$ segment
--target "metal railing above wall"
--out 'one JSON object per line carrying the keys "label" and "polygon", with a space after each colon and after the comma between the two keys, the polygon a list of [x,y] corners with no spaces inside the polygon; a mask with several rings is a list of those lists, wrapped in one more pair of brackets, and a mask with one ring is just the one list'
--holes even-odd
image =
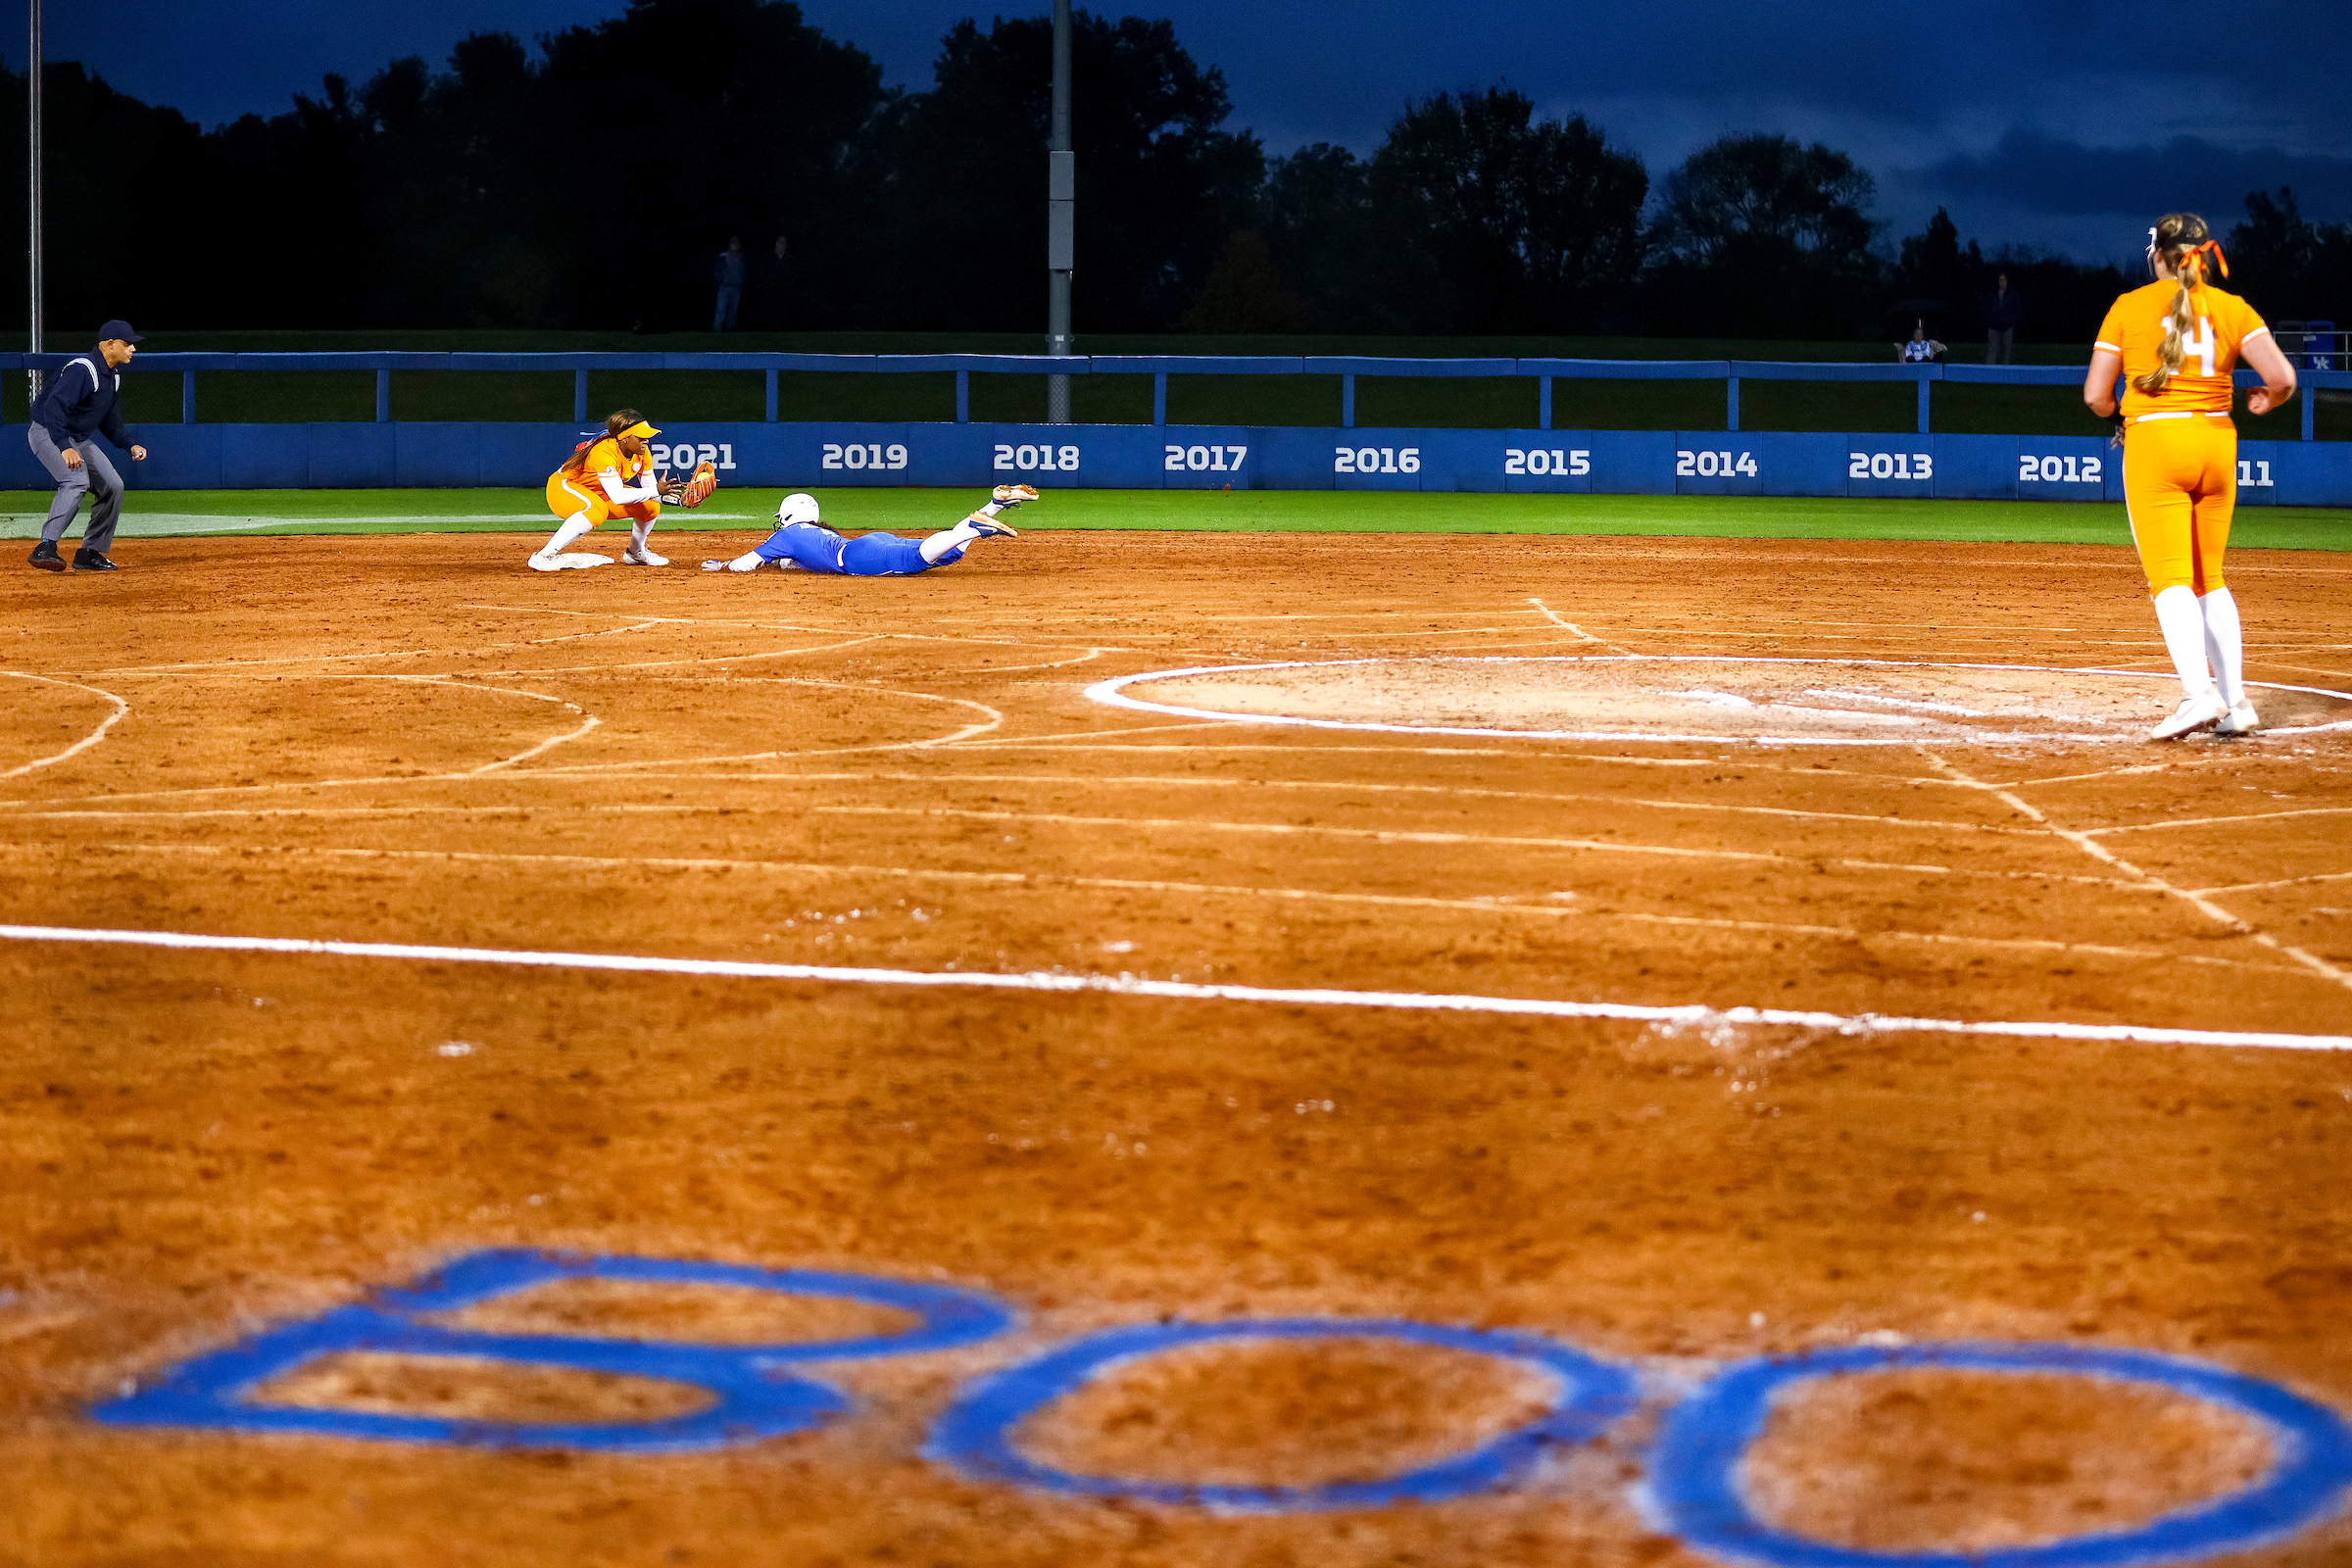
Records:
{"label": "metal railing above wall", "polygon": [[[778,420],[778,376],[783,373],[954,373],[956,423],[969,422],[970,374],[1150,374],[1153,379],[1153,425],[1165,425],[1170,375],[1338,375],[1342,385],[1342,427],[1354,428],[1356,377],[1531,377],[1539,383],[1539,428],[1551,429],[1554,380],[1723,380],[1726,390],[1726,429],[1739,432],[1741,380],[1835,382],[1913,382],[1917,388],[1918,434],[1931,433],[1931,386],[1939,380],[1965,385],[2080,386],[2083,372],[2079,367],[1690,360],[1686,361],[1329,356],[1073,356],[958,354],[358,352],[354,353],[141,353],[127,368],[130,373],[179,373],[182,377],[182,422],[194,423],[198,372],[371,371],[375,374],[375,419],[390,422],[391,374],[399,371],[570,372],[574,375],[574,421],[586,421],[590,371],[763,371],[766,421]],[[0,355],[0,367],[53,372],[76,356],[71,354]],[[2352,390],[2352,369],[2299,371],[2306,387]],[[2302,440],[2315,439],[2314,397],[2302,397]],[[2234,376],[2240,388],[2260,385],[2260,378],[2241,368]]]}

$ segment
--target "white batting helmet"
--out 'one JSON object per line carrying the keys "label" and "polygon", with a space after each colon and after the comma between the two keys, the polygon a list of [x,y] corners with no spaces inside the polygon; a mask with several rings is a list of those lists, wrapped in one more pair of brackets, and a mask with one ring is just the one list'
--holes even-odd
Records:
{"label": "white batting helmet", "polygon": [[795,523],[817,523],[821,521],[818,502],[811,494],[796,492],[783,498],[774,514],[779,526]]}

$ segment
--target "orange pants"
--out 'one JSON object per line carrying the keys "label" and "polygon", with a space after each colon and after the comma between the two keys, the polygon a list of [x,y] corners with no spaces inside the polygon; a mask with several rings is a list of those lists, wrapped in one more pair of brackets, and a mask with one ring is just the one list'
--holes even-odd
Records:
{"label": "orange pants", "polygon": [[560,470],[550,477],[546,489],[548,505],[556,516],[565,519],[585,510],[592,525],[616,516],[624,516],[634,521],[656,521],[660,515],[660,502],[613,503],[606,495],[601,484],[591,475],[570,476]]}
{"label": "orange pants", "polygon": [[2233,513],[2236,476],[2236,432],[2229,416],[2194,416],[2134,421],[2127,427],[2124,475],[2129,519],[2151,595],[2176,586],[2190,586],[2199,597],[2224,586],[2223,562]]}

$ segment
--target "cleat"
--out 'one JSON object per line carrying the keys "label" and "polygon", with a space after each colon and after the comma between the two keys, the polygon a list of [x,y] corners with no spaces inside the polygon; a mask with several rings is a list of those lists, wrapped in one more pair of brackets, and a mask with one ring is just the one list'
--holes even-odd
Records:
{"label": "cleat", "polygon": [[558,563],[558,558],[534,553],[527,561],[528,565],[532,570],[550,572],[564,569]]}
{"label": "cleat", "polygon": [[1018,538],[1017,530],[998,518],[976,513],[966,519],[966,525],[970,527],[981,537]]}
{"label": "cleat", "polygon": [[84,548],[76,551],[72,564],[74,571],[115,571],[121,569],[109,557],[99,552]]}
{"label": "cleat", "polygon": [[2153,742],[2176,739],[2216,724],[2230,713],[2230,708],[2216,691],[2185,697],[2167,719],[2150,731],[2149,737]]}
{"label": "cleat", "polygon": [[2230,707],[2223,718],[2215,724],[2213,734],[2222,737],[2239,737],[2252,734],[2261,727],[2259,716],[2249,699],[2242,699]]}
{"label": "cleat", "polygon": [[999,506],[1008,508],[1039,499],[1039,493],[1034,487],[1024,484],[998,485],[992,492],[992,500]]}
{"label": "cleat", "polygon": [[662,566],[669,564],[668,558],[654,554],[649,548],[632,546],[624,550],[620,560],[624,564],[652,566]]}
{"label": "cleat", "polygon": [[729,565],[728,562],[723,560],[707,560],[702,563],[701,569],[707,572],[725,571]]}
{"label": "cleat", "polygon": [[28,555],[28,564],[36,568],[61,572],[67,569],[67,564],[61,556],[54,541],[42,539]]}

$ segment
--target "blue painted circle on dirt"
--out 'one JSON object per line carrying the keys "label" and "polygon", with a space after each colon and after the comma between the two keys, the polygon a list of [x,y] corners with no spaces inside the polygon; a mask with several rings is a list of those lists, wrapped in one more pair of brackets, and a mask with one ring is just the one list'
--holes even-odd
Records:
{"label": "blue painted circle on dirt", "polygon": [[[515,1294],[537,1286],[583,1278],[667,1285],[732,1287],[785,1296],[829,1297],[893,1308],[912,1315],[918,1321],[905,1329],[839,1340],[713,1345],[708,1349],[766,1363],[851,1359],[915,1353],[958,1347],[997,1335],[1011,1325],[1014,1316],[1007,1306],[980,1291],[878,1276],[646,1256],[570,1254],[524,1249],[496,1249],[473,1252],[407,1287],[377,1293],[378,1305],[405,1314],[449,1310]],[[567,1336],[563,1343],[581,1344],[594,1336]]]}
{"label": "blue painted circle on dirt", "polygon": [[[1550,1446],[1581,1443],[1594,1437],[1633,1406],[1637,1386],[1628,1372],[1555,1341],[1526,1333],[1464,1330],[1396,1319],[1267,1319],[1205,1323],[1175,1322],[1115,1328],[1082,1339],[971,1386],[936,1423],[923,1453],[977,1478],[1058,1492],[1259,1511],[1298,1511],[1378,1506],[1402,1500],[1436,1502],[1507,1483]],[[1115,1367],[1170,1349],[1220,1342],[1333,1339],[1400,1341],[1480,1354],[1534,1367],[1558,1379],[1561,1392],[1543,1415],[1470,1449],[1381,1480],[1309,1486],[1191,1485],[1071,1472],[1032,1460],[1013,1447],[1009,1434],[1021,1421]]]}
{"label": "blue painted circle on dirt", "polygon": [[[338,1308],[179,1364],[149,1387],[92,1407],[93,1418],[110,1425],[201,1428],[482,1447],[545,1447],[642,1453],[697,1451],[802,1432],[852,1406],[839,1391],[780,1369],[790,1365],[917,1353],[968,1345],[1001,1332],[1014,1320],[1010,1308],[978,1291],[873,1276],[652,1257],[589,1255],[495,1248],[470,1253],[407,1286],[378,1292],[373,1304]],[[350,1351],[592,1371],[659,1380],[704,1392],[710,1403],[682,1414],[640,1421],[502,1422],[256,1401],[254,1390],[322,1357]],[[419,1314],[449,1311],[550,1284],[581,1279],[736,1287],[778,1295],[843,1298],[904,1311],[917,1320],[905,1329],[845,1339],[741,1344],[541,1333],[486,1333],[420,1321]]]}
{"label": "blue painted circle on dirt", "polygon": [[[1650,1491],[1671,1529],[1701,1551],[1777,1568],[2124,1568],[2235,1551],[2289,1534],[2329,1512],[2352,1477],[2352,1425],[2336,1412],[2271,1383],[2203,1363],[2150,1352],[2055,1345],[1931,1344],[1894,1348],[1852,1348],[1738,1362],[1669,1413],[1650,1456]],[[1765,1425],[1777,1394],[1825,1377],[1923,1368],[2013,1374],[2072,1375],[2159,1386],[2257,1420],[2272,1440],[2276,1461],[2266,1476],[2253,1486],[2158,1517],[2135,1529],[2089,1532],[2032,1546],[1961,1551],[1874,1551],[1843,1546],[1776,1528],[1756,1517],[1737,1489],[1737,1469]]]}

